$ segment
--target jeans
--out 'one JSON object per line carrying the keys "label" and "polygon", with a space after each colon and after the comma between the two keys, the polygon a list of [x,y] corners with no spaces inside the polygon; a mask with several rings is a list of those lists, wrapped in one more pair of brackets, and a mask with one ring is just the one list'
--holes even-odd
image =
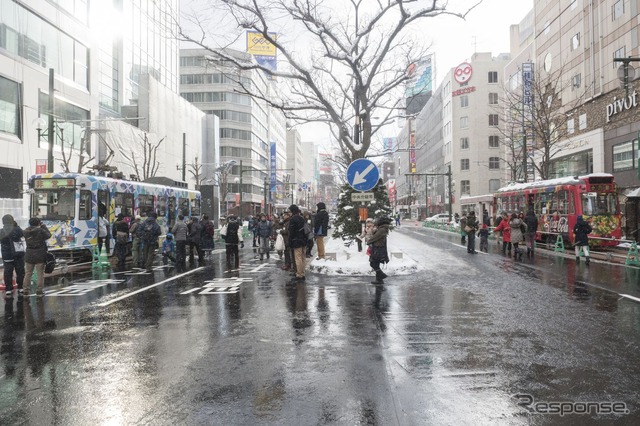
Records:
{"label": "jeans", "polygon": [[155,254],[155,251],[157,247],[157,244],[149,244],[145,243],[144,246],[144,252],[145,268],[149,271],[151,271]]}
{"label": "jeans", "polygon": [[475,252],[475,234],[474,232],[470,232],[467,236],[468,241],[467,244],[467,250],[470,254],[471,253]]}
{"label": "jeans", "polygon": [[301,278],[305,276],[305,269],[306,251],[306,247],[298,247],[293,249],[294,253],[296,272],[296,277]]}
{"label": "jeans", "polygon": [[45,263],[40,263],[36,264],[26,263],[25,266],[25,275],[23,283],[24,294],[27,295],[29,292],[31,280],[33,272],[35,268],[37,275],[37,292],[40,293],[44,291],[44,273]]}
{"label": "jeans", "polygon": [[114,250],[118,260],[118,267],[120,268],[125,268],[127,249],[127,243],[120,243],[116,242]]}
{"label": "jeans", "polygon": [[262,237],[262,235],[259,239],[259,251],[261,259],[266,255],[267,258],[271,257],[269,251],[270,247],[269,246],[270,242],[268,237]]}
{"label": "jeans", "polygon": [[318,258],[323,259],[325,255],[324,236],[316,236],[317,252]]}
{"label": "jeans", "polygon": [[6,292],[11,292],[13,288],[13,274],[15,270],[16,276],[16,285],[18,289],[23,288],[23,283],[25,276],[25,267],[24,254],[20,255],[16,255],[12,261],[4,261],[4,280],[6,287]]}
{"label": "jeans", "polygon": [[186,247],[187,241],[183,240],[181,241],[176,241],[176,263],[178,270],[186,270]]}

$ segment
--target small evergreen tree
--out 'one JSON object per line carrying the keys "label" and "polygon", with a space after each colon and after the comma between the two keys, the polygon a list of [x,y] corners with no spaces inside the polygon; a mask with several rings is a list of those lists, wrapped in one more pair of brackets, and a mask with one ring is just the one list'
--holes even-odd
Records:
{"label": "small evergreen tree", "polygon": [[[334,222],[335,227],[331,237],[336,238],[340,238],[350,244],[355,240],[355,237],[361,233],[362,225],[359,215],[359,207],[363,207],[362,203],[351,201],[351,194],[360,192],[355,190],[350,185],[346,184],[341,187],[341,194],[339,195],[337,216]],[[368,217],[375,219],[382,216],[392,217],[392,211],[388,196],[387,189],[381,178],[372,192],[374,193],[374,201],[367,204]]]}

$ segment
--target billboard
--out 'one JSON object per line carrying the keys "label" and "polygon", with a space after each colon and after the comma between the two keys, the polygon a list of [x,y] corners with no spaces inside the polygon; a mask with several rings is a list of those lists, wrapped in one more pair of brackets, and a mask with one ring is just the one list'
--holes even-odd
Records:
{"label": "billboard", "polygon": [[409,98],[416,95],[432,91],[433,71],[433,55],[429,55],[409,65],[407,72],[408,79],[406,83],[405,92],[405,97]]}
{"label": "billboard", "polygon": [[385,153],[387,152],[391,153],[397,144],[397,138],[395,137],[386,137],[388,138],[383,138],[383,150]]}
{"label": "billboard", "polygon": [[[258,64],[270,70],[275,71],[277,68],[277,51],[275,45],[268,41],[262,33],[255,31],[246,31],[246,40],[247,52],[253,55]],[[277,39],[276,33],[269,33],[269,35],[273,40]]]}

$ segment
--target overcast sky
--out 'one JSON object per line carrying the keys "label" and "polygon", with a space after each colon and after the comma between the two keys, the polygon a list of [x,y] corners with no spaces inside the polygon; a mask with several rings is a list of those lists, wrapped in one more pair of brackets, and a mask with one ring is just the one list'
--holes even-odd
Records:
{"label": "overcast sky", "polygon": [[[469,59],[474,52],[490,52],[495,55],[509,52],[509,31],[510,25],[519,23],[533,7],[533,0],[484,0],[482,4],[472,11],[465,21],[458,18],[443,16],[433,19],[425,20],[419,32],[424,36],[425,43],[432,43],[432,50],[435,54],[436,71],[434,89],[442,81],[448,70]],[[304,141],[314,141],[321,145],[327,144],[330,139],[329,130],[317,125],[306,125],[298,128]],[[382,136],[393,136],[398,129],[396,125],[385,129]],[[455,4],[457,10],[460,4],[473,4],[474,0],[451,0],[449,4]]]}

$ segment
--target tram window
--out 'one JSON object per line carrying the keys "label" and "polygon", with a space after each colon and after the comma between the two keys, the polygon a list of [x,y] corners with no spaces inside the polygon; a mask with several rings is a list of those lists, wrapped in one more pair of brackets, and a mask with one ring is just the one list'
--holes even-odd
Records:
{"label": "tram window", "polygon": [[595,210],[594,206],[595,202],[596,194],[594,193],[583,193],[582,196],[582,214],[585,215],[590,216],[594,214]]}
{"label": "tram window", "polygon": [[34,215],[42,219],[53,220],[70,220],[74,218],[75,214],[75,189],[61,189],[59,190],[43,190],[45,191],[36,190],[34,206]]}
{"label": "tram window", "polygon": [[569,214],[575,214],[575,197],[573,192],[570,192],[568,193],[569,197]]}
{"label": "tram window", "polygon": [[132,217],[133,215],[134,201],[133,194],[129,193],[116,193],[114,202],[115,204],[116,213],[122,213],[126,217]]}
{"label": "tram window", "polygon": [[200,215],[200,200],[198,199],[192,199],[191,202],[191,213],[192,217],[199,217]]}
{"label": "tram window", "polygon": [[91,191],[87,190],[80,190],[79,211],[79,220],[90,220],[92,217],[92,202]]}
{"label": "tram window", "polygon": [[184,217],[188,217],[189,215],[189,199],[187,198],[180,198],[179,201],[179,214],[183,215]]}
{"label": "tram window", "polygon": [[139,211],[141,216],[148,216],[154,212],[154,195],[143,195],[138,196]]}
{"label": "tram window", "polygon": [[157,213],[159,218],[163,218],[166,216],[167,210],[167,201],[165,197],[159,197],[157,201]]}
{"label": "tram window", "polygon": [[558,192],[558,212],[561,214],[568,214],[569,208],[568,191],[564,190]]}
{"label": "tram window", "polygon": [[176,211],[176,197],[169,197],[168,212],[168,226],[172,228],[175,223]]}

